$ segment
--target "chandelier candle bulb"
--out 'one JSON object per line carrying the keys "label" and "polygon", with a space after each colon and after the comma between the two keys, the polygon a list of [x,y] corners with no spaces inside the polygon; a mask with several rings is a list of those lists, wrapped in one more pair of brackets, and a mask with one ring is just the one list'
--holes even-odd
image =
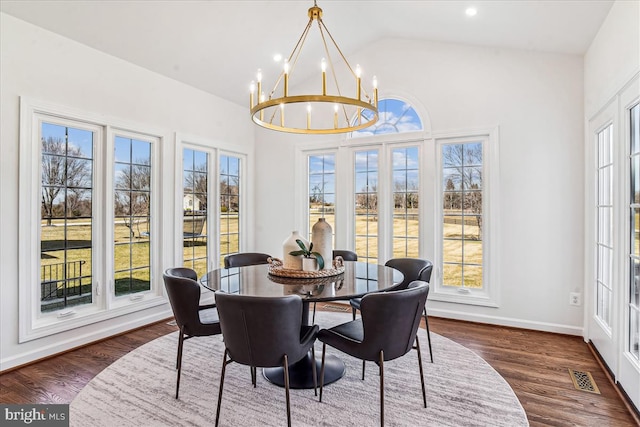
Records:
{"label": "chandelier candle bulb", "polygon": [[[259,97],[260,103],[264,102],[264,92],[261,92],[260,89],[258,89],[260,96]],[[262,110],[261,109],[259,117],[262,122],[264,119],[264,111]],[[258,83],[258,88],[261,88],[260,87],[260,83]]]}
{"label": "chandelier candle bulb", "polygon": [[284,87],[283,85],[284,90],[283,92],[285,97],[289,96],[288,95],[288,89],[289,69],[289,64],[287,60],[285,58],[284,65]]}
{"label": "chandelier candle bulb", "polygon": [[372,83],[373,87],[374,95],[373,99],[374,103],[373,105],[377,108],[378,104],[378,87],[377,89],[378,83],[376,75],[375,77],[374,75]]}
{"label": "chandelier candle bulb", "polygon": [[326,94],[327,89],[326,88],[326,62],[325,58],[322,58],[321,64],[322,74],[322,95],[325,96]]}
{"label": "chandelier candle bulb", "polygon": [[[356,86],[357,84],[356,93],[356,98],[361,101],[361,69],[359,63],[356,67]],[[360,112],[360,109],[358,109],[358,116]]]}
{"label": "chandelier candle bulb", "polygon": [[252,81],[250,85],[250,105],[252,109],[254,105],[254,99],[255,83]]}
{"label": "chandelier candle bulb", "polygon": [[284,104],[280,104],[280,113],[281,111],[280,118],[280,122],[282,127],[284,127]]}
{"label": "chandelier candle bulb", "polygon": [[256,77],[257,85],[257,91],[259,103],[262,103],[264,100],[264,95],[262,92],[261,82],[262,80],[262,74],[261,69],[258,69]]}
{"label": "chandelier candle bulb", "polygon": [[307,106],[307,129],[310,129],[311,123],[311,106],[309,103]]}

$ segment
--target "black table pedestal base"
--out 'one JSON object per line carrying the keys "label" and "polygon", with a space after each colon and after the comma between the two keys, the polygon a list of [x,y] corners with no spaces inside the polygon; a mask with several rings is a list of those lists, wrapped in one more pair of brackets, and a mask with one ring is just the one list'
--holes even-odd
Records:
{"label": "black table pedestal base", "polygon": [[[289,366],[289,385],[291,389],[313,389],[314,386],[313,381],[312,367],[313,359],[310,352],[307,356],[294,364]],[[333,355],[325,355],[325,374],[324,385],[334,382],[341,378],[345,373],[345,364],[337,357]],[[276,367],[274,368],[263,368],[263,375],[268,381],[279,386],[284,387],[284,367]],[[319,351],[316,355],[316,361],[318,381],[318,388],[320,383],[321,361],[321,354]]]}

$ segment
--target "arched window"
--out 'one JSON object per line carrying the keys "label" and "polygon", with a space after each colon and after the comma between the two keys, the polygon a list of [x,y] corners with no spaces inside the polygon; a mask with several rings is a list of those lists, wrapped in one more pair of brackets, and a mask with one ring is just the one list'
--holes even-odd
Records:
{"label": "arched window", "polygon": [[[388,98],[390,99],[383,99],[378,102],[379,118],[376,124],[364,129],[352,132],[351,137],[357,137],[408,132],[419,131],[423,130],[422,122],[414,108],[406,102],[398,99]],[[370,120],[371,116],[371,112],[367,110],[362,112],[362,120]],[[357,119],[356,117],[354,121],[354,125]]]}

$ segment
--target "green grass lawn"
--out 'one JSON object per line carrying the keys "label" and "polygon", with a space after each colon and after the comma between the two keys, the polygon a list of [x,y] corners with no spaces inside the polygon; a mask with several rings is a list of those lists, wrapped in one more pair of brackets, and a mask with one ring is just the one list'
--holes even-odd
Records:
{"label": "green grass lawn", "polygon": [[[92,240],[90,219],[79,219],[67,222],[67,227],[61,220],[54,220],[52,226],[47,226],[44,220],[41,230],[42,251],[41,256],[42,275],[41,280],[60,280],[64,279],[63,264],[69,265],[83,261],[81,279],[69,281],[68,286],[82,286],[90,289],[92,281]],[[146,224],[134,224],[134,233],[122,223],[117,223],[114,228],[114,261],[116,270],[114,274],[116,294],[120,295],[150,289],[150,248],[149,235],[140,231],[148,231]],[[445,223],[443,228],[444,232],[443,252],[445,285],[461,286],[464,270],[464,285],[468,287],[482,287],[482,242],[477,239],[480,234],[479,226],[469,223],[462,224]],[[402,211],[394,215],[393,257],[417,257],[419,248],[418,233],[418,221],[414,215],[404,216]],[[357,215],[355,223],[355,250],[363,259],[378,260],[378,224],[376,215]],[[201,231],[201,236],[196,238],[186,238],[183,243],[183,257],[185,265],[196,270],[199,276],[204,275],[208,269],[207,256],[207,241],[210,237],[205,223]],[[239,229],[237,213],[224,214],[221,218],[220,231],[220,266],[226,254],[239,252]],[[331,224],[335,232],[335,216],[331,213],[316,212],[309,214],[310,227],[322,216]],[[67,279],[80,276],[77,271],[67,270]]]}

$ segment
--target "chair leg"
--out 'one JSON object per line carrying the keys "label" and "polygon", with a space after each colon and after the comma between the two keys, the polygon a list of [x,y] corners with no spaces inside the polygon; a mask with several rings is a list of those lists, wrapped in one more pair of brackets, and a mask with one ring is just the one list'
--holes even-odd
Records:
{"label": "chair leg", "polygon": [[424,378],[422,361],[421,354],[420,346],[418,337],[416,335],[416,348],[418,356],[418,360],[420,376],[421,381],[422,391],[424,405],[425,409],[427,406],[426,395]]}
{"label": "chair leg", "polygon": [[251,366],[250,368],[251,372],[252,385],[256,388],[257,376],[257,370],[255,366]]}
{"label": "chair leg", "polygon": [[182,329],[179,332],[179,339],[177,356],[176,367],[177,371],[176,390],[175,398],[178,399],[179,393],[179,389],[181,374],[181,368],[182,358],[184,339],[184,335]]}
{"label": "chair leg", "polygon": [[314,387],[314,392],[315,396],[318,396],[317,388],[318,384],[317,379],[317,369],[314,346],[313,345],[311,349],[312,355],[312,363],[313,367],[312,372]]}
{"label": "chair leg", "polygon": [[178,349],[176,359],[176,369],[178,369],[181,356],[182,344],[184,340],[183,341],[182,327],[179,332],[180,333],[179,338]]}
{"label": "chair leg", "polygon": [[284,373],[285,387],[286,401],[287,419],[287,423],[288,427],[291,427],[290,404],[289,380],[288,357],[285,353],[284,358]]}
{"label": "chair leg", "polygon": [[433,357],[431,341],[429,325],[428,318],[426,310],[426,306],[424,309],[424,315],[426,328],[428,341],[430,355],[431,363],[433,363]]}
{"label": "chair leg", "polygon": [[320,381],[320,392],[319,401],[322,402],[323,390],[324,381],[325,363],[325,357],[326,345],[327,344],[323,343],[322,356],[321,364]]}
{"label": "chair leg", "polygon": [[366,363],[363,359],[362,364],[362,378],[361,378],[364,382],[365,378],[365,369]]}
{"label": "chair leg", "polygon": [[313,306],[312,321],[311,325],[315,324],[316,307],[316,303],[314,301]]}
{"label": "chair leg", "polygon": [[227,362],[228,351],[225,347],[225,351],[223,356],[223,360],[221,376],[220,381],[219,392],[217,405],[215,425],[216,427],[219,425],[219,421],[221,406],[222,397],[224,381]]}
{"label": "chair leg", "polygon": [[379,362],[380,384],[380,417],[381,427],[385,426],[384,425],[384,354],[382,349],[379,355]]}
{"label": "chair leg", "polygon": [[355,320],[356,318],[356,308],[354,307],[352,307],[352,320]]}

